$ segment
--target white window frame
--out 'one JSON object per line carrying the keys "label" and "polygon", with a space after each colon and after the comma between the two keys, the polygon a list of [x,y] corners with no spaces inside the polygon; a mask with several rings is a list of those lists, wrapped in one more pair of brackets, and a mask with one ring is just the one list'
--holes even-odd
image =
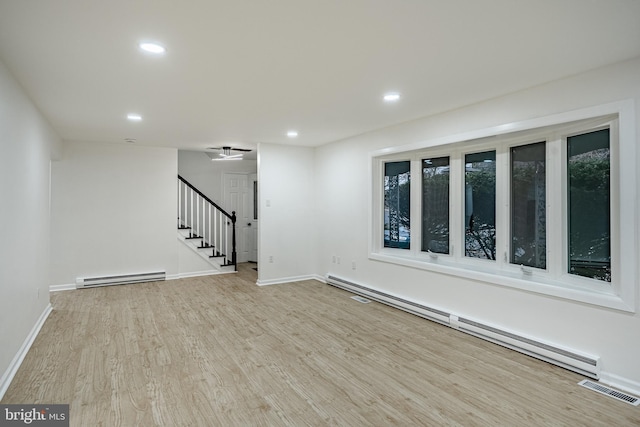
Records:
{"label": "white window frame", "polygon": [[[628,100],[531,120],[503,125],[405,146],[389,148],[370,153],[371,172],[369,258],[375,260],[481,281],[487,283],[596,305],[629,312],[636,312],[637,265],[637,215],[636,210],[637,178],[635,168],[636,152],[634,103]],[[611,128],[611,244],[612,282],[605,282],[568,273],[568,247],[566,185],[566,137],[605,128]],[[546,141],[546,200],[547,268],[522,267],[509,263],[510,227],[510,178],[509,159],[511,147],[524,145]],[[496,203],[496,261],[464,257],[464,154],[496,149],[496,177]],[[434,254],[421,251],[422,201],[422,158],[450,156],[450,247],[449,254]],[[382,240],[382,199],[383,162],[411,160],[411,249],[384,248]],[[626,227],[622,234],[620,229],[622,224]],[[558,182],[563,188],[557,190]]]}
{"label": "white window frame", "polygon": [[[422,155],[418,156],[419,181],[416,185],[417,198],[420,203],[419,209],[420,214],[418,219],[420,227],[422,228],[422,222],[423,214],[422,210],[423,206],[422,193],[423,174],[422,165],[422,160],[430,158],[440,158],[447,157],[449,161],[449,214],[450,218],[453,207],[453,202],[452,198],[453,188],[453,177],[451,173],[453,159],[449,153],[441,155],[437,154],[439,151],[429,151],[429,155]],[[449,229],[449,254],[433,253],[422,250],[422,234],[420,234],[419,248],[417,248],[419,252],[418,256],[425,256],[421,254],[427,254],[430,258],[437,259],[438,256],[443,256],[447,257],[452,255],[451,251],[453,239],[452,236],[452,225],[450,220]]]}

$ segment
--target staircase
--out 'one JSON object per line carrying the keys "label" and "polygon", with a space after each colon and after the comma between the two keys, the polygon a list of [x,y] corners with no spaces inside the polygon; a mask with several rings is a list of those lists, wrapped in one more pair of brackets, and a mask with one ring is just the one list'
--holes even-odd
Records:
{"label": "staircase", "polygon": [[230,214],[223,209],[178,174],[178,230],[179,238],[202,257],[208,260],[213,267],[222,272],[232,272],[237,271],[236,230],[236,216],[235,211]]}

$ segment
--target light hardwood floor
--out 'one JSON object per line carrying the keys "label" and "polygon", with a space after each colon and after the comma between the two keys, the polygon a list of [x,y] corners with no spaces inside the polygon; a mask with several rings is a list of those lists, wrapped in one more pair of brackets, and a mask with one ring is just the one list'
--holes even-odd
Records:
{"label": "light hardwood floor", "polygon": [[238,274],[52,293],[52,311],[1,403],[69,403],[71,426],[306,426],[423,425],[436,426],[640,426],[640,409],[577,386],[581,376],[378,303],[363,304],[350,299],[349,293],[315,281],[259,287],[251,264],[244,264]]}

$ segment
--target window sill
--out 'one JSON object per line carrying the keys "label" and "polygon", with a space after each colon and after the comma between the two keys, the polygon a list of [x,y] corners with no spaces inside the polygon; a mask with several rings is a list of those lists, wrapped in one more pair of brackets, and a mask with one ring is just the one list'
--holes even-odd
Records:
{"label": "window sill", "polygon": [[383,253],[370,252],[369,259],[433,272],[472,280],[494,285],[501,286],[528,292],[580,302],[627,312],[635,313],[635,309],[612,291],[586,290],[575,285],[549,279],[541,275],[520,273],[515,273],[473,265],[446,265],[438,259],[426,259]]}

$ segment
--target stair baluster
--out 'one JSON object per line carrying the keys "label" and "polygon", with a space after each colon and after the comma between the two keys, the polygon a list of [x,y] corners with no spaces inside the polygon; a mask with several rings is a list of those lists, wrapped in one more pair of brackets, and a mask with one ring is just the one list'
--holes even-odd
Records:
{"label": "stair baluster", "polygon": [[[178,175],[178,229],[189,229],[189,239],[202,239],[199,248],[205,249],[212,248],[212,257],[223,257],[223,266],[233,266],[237,272],[236,227],[236,212],[228,213],[182,177]],[[229,236],[229,228],[231,228],[231,236]]]}

